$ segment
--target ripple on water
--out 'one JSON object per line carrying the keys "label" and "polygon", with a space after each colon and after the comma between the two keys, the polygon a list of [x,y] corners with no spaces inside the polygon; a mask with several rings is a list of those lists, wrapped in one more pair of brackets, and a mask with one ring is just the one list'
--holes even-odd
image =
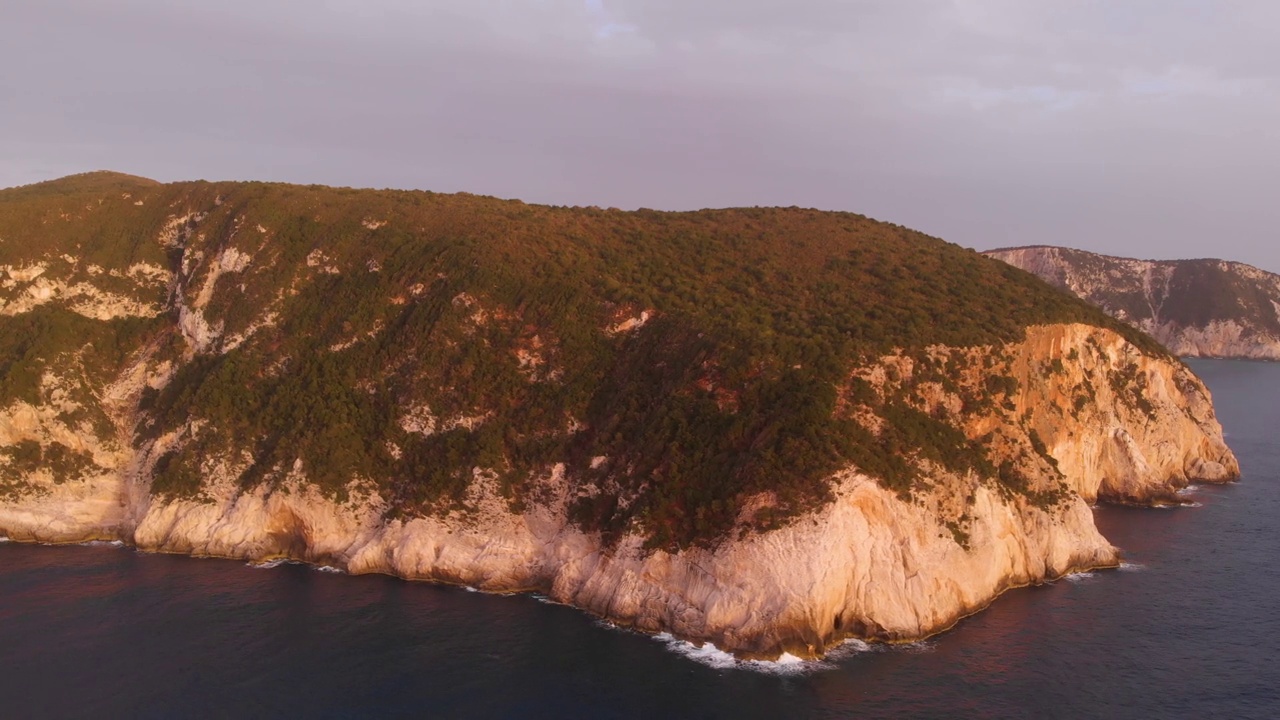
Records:
{"label": "ripple on water", "polygon": [[[1204,512],[1156,513],[1133,507],[1103,507],[1096,512],[1104,537],[1131,554],[1115,573],[1078,574],[1047,591],[1013,591],[932,642],[906,646],[850,641],[817,662],[743,663],[715,650],[629,631],[601,632],[584,613],[557,608],[545,594],[531,601],[479,602],[460,588],[448,592],[383,577],[333,582],[296,568],[244,578],[244,560],[196,562],[156,554],[26,546],[19,537],[0,547],[0,661],[4,668],[5,717],[136,716],[141,701],[155,717],[183,717],[194,707],[216,706],[230,716],[254,716],[284,707],[297,716],[411,716],[429,706],[437,715],[518,716],[535,706],[556,717],[616,716],[621,720],[668,716],[925,717],[1280,717],[1280,633],[1272,632],[1280,574],[1273,573],[1275,528],[1280,524],[1280,451],[1273,428],[1280,427],[1280,365],[1203,362],[1220,416],[1251,480],[1221,488],[1207,482],[1168,502],[1203,501]],[[405,673],[405,667],[434,668],[430,678]]]}

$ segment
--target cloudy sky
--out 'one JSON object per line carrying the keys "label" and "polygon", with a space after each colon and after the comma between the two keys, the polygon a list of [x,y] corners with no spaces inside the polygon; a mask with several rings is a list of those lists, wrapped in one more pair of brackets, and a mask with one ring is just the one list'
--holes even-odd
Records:
{"label": "cloudy sky", "polygon": [[0,17],[0,187],[103,168],[167,179],[252,179],[475,192],[549,203],[675,209],[736,205],[797,205],[856,211],[979,248],[1046,243],[1142,257],[1230,257],[1280,272],[1280,45],[1280,3],[1268,0],[223,0],[3,0]]}

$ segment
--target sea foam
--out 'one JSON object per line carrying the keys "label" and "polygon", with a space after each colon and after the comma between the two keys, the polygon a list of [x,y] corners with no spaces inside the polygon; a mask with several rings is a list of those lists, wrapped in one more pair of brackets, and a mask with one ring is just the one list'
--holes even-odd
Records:
{"label": "sea foam", "polygon": [[246,566],[257,569],[272,569],[287,564],[296,564],[296,562],[288,559],[277,559],[263,562],[250,562],[246,563]]}
{"label": "sea foam", "polygon": [[1159,510],[1169,510],[1185,508],[1196,508],[1203,507],[1202,503],[1194,501],[1190,502],[1166,503],[1153,505],[1152,508]]}
{"label": "sea foam", "polygon": [[123,548],[125,545],[124,541],[118,540],[109,541],[95,540],[77,544],[80,546],[85,547],[106,547]]}
{"label": "sea foam", "polygon": [[663,643],[668,650],[689,659],[712,668],[724,670],[742,670],[779,675],[797,675],[836,668],[835,662],[859,653],[870,651],[873,647],[863,641],[854,639],[847,640],[832,650],[822,660],[806,660],[784,652],[777,660],[769,661],[740,659],[709,642],[700,645],[679,639],[665,632],[652,636],[656,640]]}

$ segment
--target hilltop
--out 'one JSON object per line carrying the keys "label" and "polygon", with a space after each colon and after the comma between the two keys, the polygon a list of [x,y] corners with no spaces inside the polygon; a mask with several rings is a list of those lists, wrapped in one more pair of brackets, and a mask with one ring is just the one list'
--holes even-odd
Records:
{"label": "hilltop", "polygon": [[157,187],[162,184],[152,179],[111,171],[91,171],[48,181],[39,182],[21,186],[0,189],[0,196],[7,200],[30,199],[42,196],[64,196],[80,194],[94,195],[148,189]]}

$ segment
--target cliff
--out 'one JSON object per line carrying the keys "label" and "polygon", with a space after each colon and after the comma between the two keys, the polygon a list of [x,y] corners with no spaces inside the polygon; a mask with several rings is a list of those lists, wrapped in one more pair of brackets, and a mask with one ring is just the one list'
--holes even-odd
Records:
{"label": "cliff", "polygon": [[1066,248],[1039,246],[988,251],[987,255],[1023,269],[1103,309],[1107,313],[1150,334],[1179,356],[1280,360],[1280,276],[1245,264],[1218,260],[1149,261],[1105,256]]}
{"label": "cliff", "polygon": [[749,656],[818,655],[846,636],[901,641],[938,632],[1012,587],[1119,562],[1117,551],[1096,531],[1091,502],[1167,503],[1191,480],[1220,482],[1239,475],[1203,386],[1186,367],[1146,339],[1023,275],[944,243],[855,216],[792,210],[723,211],[694,216],[536,208],[486,199],[236,184],[153,186],[125,178],[126,185],[0,191],[0,264],[9,281],[0,294],[0,535],[48,543],[117,538],[145,550],[263,560],[280,557],[506,592],[532,590],[644,631],[667,631]]}

